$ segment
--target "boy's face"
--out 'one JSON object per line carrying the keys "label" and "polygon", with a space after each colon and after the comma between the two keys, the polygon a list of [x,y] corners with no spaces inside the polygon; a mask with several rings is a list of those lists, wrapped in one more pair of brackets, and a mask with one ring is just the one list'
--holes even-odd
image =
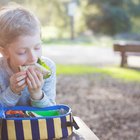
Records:
{"label": "boy's face", "polygon": [[40,58],[42,54],[42,49],[40,35],[41,34],[37,33],[31,36],[19,36],[16,40],[9,44],[7,50],[6,49],[7,54],[6,55],[9,61],[10,66],[14,71],[18,71],[19,66],[22,65],[26,65],[33,64],[37,62],[38,58]]}

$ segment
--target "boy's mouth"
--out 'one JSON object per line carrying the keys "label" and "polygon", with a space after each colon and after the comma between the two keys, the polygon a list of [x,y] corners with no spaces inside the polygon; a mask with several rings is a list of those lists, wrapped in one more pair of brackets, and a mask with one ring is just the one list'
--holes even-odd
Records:
{"label": "boy's mouth", "polygon": [[48,78],[49,76],[50,78],[51,73],[51,69],[45,64],[46,63],[41,60],[41,59],[37,59],[39,60],[35,63],[30,64],[26,65],[19,66],[19,71],[26,71],[29,67],[33,67],[39,70],[40,70],[43,75],[44,79]]}

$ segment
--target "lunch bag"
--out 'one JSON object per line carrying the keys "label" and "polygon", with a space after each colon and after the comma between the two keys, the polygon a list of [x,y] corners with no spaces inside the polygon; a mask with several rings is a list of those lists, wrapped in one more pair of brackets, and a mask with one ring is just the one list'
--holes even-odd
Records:
{"label": "lunch bag", "polygon": [[[65,138],[71,135],[73,131],[73,125],[77,130],[78,128],[78,126],[74,120],[72,114],[71,109],[69,106],[65,105],[57,105],[48,107],[43,108],[39,108],[26,106],[18,106],[14,107],[2,108],[3,110],[3,114],[1,109],[1,113],[2,122],[1,127],[1,139],[4,140],[38,140],[45,139],[43,140],[50,139],[56,139]],[[20,114],[16,114],[15,116],[6,117],[4,113],[12,110],[12,111],[16,111],[20,110],[25,112],[29,114],[33,113],[36,114],[36,112],[39,113],[41,112],[43,116],[38,115],[38,113],[36,117],[23,117],[17,116]],[[43,112],[48,113],[47,115],[42,113]]]}

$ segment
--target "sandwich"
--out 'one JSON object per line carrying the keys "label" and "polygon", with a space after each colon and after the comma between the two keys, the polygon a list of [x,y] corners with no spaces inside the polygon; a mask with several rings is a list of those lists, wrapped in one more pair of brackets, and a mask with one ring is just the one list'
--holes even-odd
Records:
{"label": "sandwich", "polygon": [[29,65],[27,65],[19,66],[19,70],[22,71],[26,71],[29,67],[33,67],[38,70],[41,71],[42,75],[43,73],[43,78],[45,79],[50,77],[51,75],[51,68],[50,70],[49,66],[45,65],[47,64],[39,58],[37,62],[37,63]]}

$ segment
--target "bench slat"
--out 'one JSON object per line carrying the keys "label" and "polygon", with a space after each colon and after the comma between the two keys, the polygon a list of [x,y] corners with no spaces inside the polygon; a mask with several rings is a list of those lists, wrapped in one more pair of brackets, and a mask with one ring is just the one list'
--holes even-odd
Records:
{"label": "bench slat", "polygon": [[117,51],[121,53],[121,62],[120,66],[122,67],[127,66],[127,58],[128,54],[139,56],[140,54],[140,42],[116,42],[118,43],[114,43],[113,47],[114,51]]}
{"label": "bench slat", "polygon": [[114,44],[114,51],[120,51],[131,52],[135,52],[140,53],[140,44],[122,44],[124,45],[118,44]]}

